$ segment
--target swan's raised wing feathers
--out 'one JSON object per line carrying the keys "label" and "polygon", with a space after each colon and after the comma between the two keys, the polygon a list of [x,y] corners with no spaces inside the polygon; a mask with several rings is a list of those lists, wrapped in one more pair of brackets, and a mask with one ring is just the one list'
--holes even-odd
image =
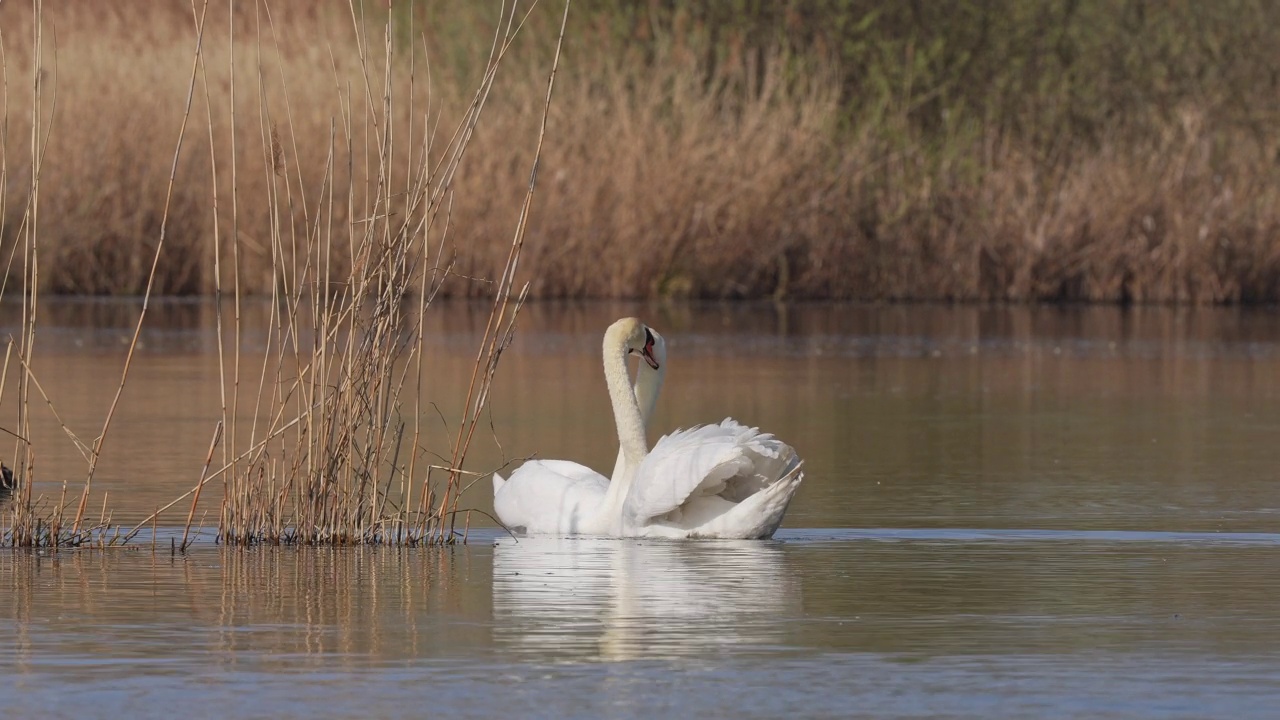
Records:
{"label": "swan's raised wing feathers", "polygon": [[775,483],[788,474],[799,462],[793,449],[770,435],[727,418],[721,424],[701,426],[674,432],[660,439],[640,465],[623,507],[624,516],[628,522],[639,525],[667,515],[696,498],[718,497],[730,502],[737,503]]}

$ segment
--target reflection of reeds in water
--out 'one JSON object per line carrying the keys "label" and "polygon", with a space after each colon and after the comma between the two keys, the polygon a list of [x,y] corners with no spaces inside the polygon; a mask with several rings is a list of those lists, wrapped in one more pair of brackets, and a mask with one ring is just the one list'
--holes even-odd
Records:
{"label": "reflection of reeds in water", "polygon": [[[110,662],[123,657],[171,662],[194,658],[198,667],[252,668],[267,660],[275,670],[323,662],[331,668],[336,658],[347,656],[352,664],[446,656],[459,647],[483,647],[490,641],[487,555],[472,559],[469,549],[363,547],[357,548],[265,548],[249,553],[236,548],[200,548],[184,558],[144,552],[75,552],[52,557],[33,553],[0,554],[0,616],[18,625],[11,637],[0,637],[8,661],[20,665],[35,661],[51,664],[68,657]],[[135,675],[136,665],[120,671]]]}
{"label": "reflection of reeds in water", "polygon": [[[264,2],[251,15],[218,2],[226,15],[211,13],[208,2],[191,6],[195,45],[185,63],[190,71],[161,215],[146,275],[144,298],[114,400],[94,441],[82,442],[69,432],[89,466],[82,490],[65,489],[57,502],[24,496],[15,503],[5,541],[17,545],[74,544],[105,536],[86,518],[95,469],[125,385],[157,278],[171,218],[184,214],[173,202],[176,184],[196,151],[186,146],[207,138],[213,231],[210,252],[215,296],[234,298],[234,314],[217,314],[222,393],[221,412],[198,483],[178,500],[190,499],[185,525],[191,528],[204,487],[216,479],[223,484],[218,537],[228,544],[283,543],[442,543],[465,536],[466,520],[459,524],[459,496],[472,475],[461,469],[487,402],[490,383],[525,293],[515,282],[536,173],[530,177],[501,276],[492,282],[461,277],[448,250],[457,177],[500,67],[523,22],[515,5],[505,6],[480,81],[456,125],[442,130],[440,100],[424,79],[426,62],[391,12],[374,19],[363,4],[351,4],[347,28],[329,56],[334,102],[309,94],[292,95],[284,44],[295,41]],[[425,318],[442,287],[476,281],[492,291],[493,302],[468,383],[467,401],[450,449],[436,453],[423,446]],[[21,228],[23,336],[17,346],[21,372],[17,437],[29,438],[29,405],[39,387],[32,363],[36,326],[41,160],[49,138],[41,89],[45,81],[44,6],[37,0],[31,11],[33,84],[29,186]],[[265,350],[258,355],[242,348],[241,297],[263,286],[244,275],[246,256],[264,254],[273,307]],[[325,150],[300,152],[298,122],[319,116],[329,117]],[[25,478],[33,475],[30,448],[20,440],[14,456]],[[532,165],[540,155],[552,89],[548,86]],[[240,224],[241,214],[267,218],[265,237]],[[208,138],[186,131],[203,107]],[[256,172],[254,195],[240,193],[241,181]],[[241,163],[242,148],[257,146],[256,163]],[[0,162],[0,189],[8,187],[7,165]],[[350,78],[339,71],[338,63],[357,68]],[[240,104],[244,97],[256,97],[248,112]]]}
{"label": "reflection of reeds in water", "polygon": [[784,631],[777,618],[794,616],[801,602],[799,581],[788,572],[782,547],[773,543],[734,541],[692,543],[634,542],[582,538],[523,538],[518,541],[502,539],[494,550],[493,597],[496,641],[528,655],[626,660],[640,658],[707,655],[718,648],[776,644]]}
{"label": "reflection of reeds in water", "polygon": [[[344,653],[412,657],[428,656],[464,635],[468,644],[482,642],[487,631],[476,623],[436,623],[432,620],[460,613],[483,616],[484,586],[471,580],[468,556],[444,550],[413,550],[401,548],[310,548],[248,553],[222,552],[222,575],[217,597],[201,611],[216,615],[215,626],[227,629],[217,640],[217,651],[229,653],[320,654]],[[239,630],[252,626],[266,631],[248,634]]]}

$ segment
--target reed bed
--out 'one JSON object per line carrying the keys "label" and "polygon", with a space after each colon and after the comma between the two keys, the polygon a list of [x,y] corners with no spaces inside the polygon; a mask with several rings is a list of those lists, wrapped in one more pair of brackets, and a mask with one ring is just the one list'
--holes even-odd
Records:
{"label": "reed bed", "polygon": [[[227,430],[219,537],[226,544],[437,544],[465,540],[466,521],[459,523],[459,497],[474,476],[462,468],[487,400],[490,383],[527,291],[515,284],[554,80],[556,53],[541,108],[542,121],[525,162],[530,169],[523,198],[507,206],[507,258],[493,279],[481,283],[494,302],[470,377],[465,409],[451,447],[443,453],[424,446],[424,384],[429,380],[422,320],[441,290],[459,279],[445,244],[456,226],[450,213],[458,195],[455,183],[490,100],[495,80],[528,12],[504,4],[478,85],[457,122],[441,127],[440,97],[416,73],[423,59],[410,49],[407,60],[398,58],[396,15],[387,12],[380,33],[372,33],[362,5],[352,4],[350,22],[361,81],[338,100],[316,185],[308,185],[298,154],[299,142],[287,70],[277,67],[284,104],[276,120],[268,106],[259,107],[261,167],[265,177],[276,328],[260,364],[241,363],[239,347],[224,353],[224,416],[209,447],[212,459],[223,427]],[[245,389],[256,417],[242,446],[237,422]],[[203,475],[193,494],[187,524],[194,516],[201,486],[210,479]],[[359,114],[366,118],[359,130],[351,120]],[[238,166],[232,164],[233,186],[238,186]],[[235,279],[236,298],[245,290]]]}
{"label": "reed bed", "polygon": [[[164,18],[176,32],[185,17],[171,7],[82,4],[83,15],[56,15],[36,0],[23,18],[32,32],[25,74],[32,79],[31,113],[25,119],[32,146],[5,181],[5,197],[18,199],[13,249],[21,258],[18,291],[31,309],[15,353],[20,365],[16,459],[20,462],[6,519],[4,543],[16,546],[122,545],[158,521],[183,523],[181,548],[191,543],[206,485],[219,489],[218,540],[226,544],[445,544],[464,539],[470,516],[459,504],[461,493],[480,474],[463,468],[479,426],[494,374],[529,288],[517,280],[568,8],[566,2],[526,146],[524,194],[504,208],[506,260],[490,278],[463,277],[450,248],[460,169],[467,166],[500,70],[535,6],[501,5],[474,89],[462,97],[433,89],[429,56],[417,43],[397,44],[399,33],[413,37],[412,15],[401,29],[397,14],[359,2],[322,8],[194,1],[187,9],[183,43],[156,31],[153,64],[187,68],[186,84],[150,89],[161,119],[149,133],[137,126],[115,139],[164,145],[164,129],[171,133],[167,174],[154,175],[143,161],[132,176],[126,160],[107,153],[74,170],[111,187],[85,202],[80,228],[88,237],[75,248],[50,242],[39,208],[68,200],[49,180],[68,167],[46,166],[46,147],[59,147],[67,109],[40,95],[46,78],[69,60],[42,43],[48,27],[87,32],[95,20],[121,34],[131,15]],[[151,297],[180,289],[194,274],[166,270],[173,255],[182,268],[200,267],[217,298],[221,405],[199,477],[188,491],[131,529],[112,526],[106,507],[94,522],[87,507],[100,454],[122,396]],[[64,486],[57,500],[34,495],[34,450],[25,439],[37,393],[56,416],[56,405],[38,388],[34,310],[43,289],[67,289],[40,279],[47,258],[62,259],[77,251],[87,274],[135,272],[144,300],[115,394],[97,437],[86,443],[62,425],[87,464],[83,487]],[[425,362],[424,320],[436,297],[454,284],[476,284],[494,301],[469,379],[434,378]],[[467,400],[448,449],[425,447],[428,382],[466,382]],[[241,299],[249,293],[270,293],[273,308],[265,348],[246,350],[241,316]],[[95,203],[118,201],[119,182],[143,197],[154,184],[166,199],[149,221],[115,206],[105,226]],[[327,67],[328,87],[294,86],[291,72],[300,53]],[[146,234],[146,245],[119,253],[118,232]],[[327,44],[305,34],[325,27]]]}
{"label": "reed bed", "polygon": [[[747,4],[723,1],[687,8],[671,3],[600,3],[574,12],[552,122],[567,131],[549,136],[541,165],[543,185],[529,212],[530,250],[523,262],[534,297],[653,297],[1226,303],[1280,300],[1280,194],[1272,97],[1266,49],[1274,39],[1255,4],[1201,5],[1008,0],[985,4],[960,0],[912,10],[856,0]],[[158,294],[216,293],[215,249],[247,293],[272,294],[281,280],[276,263],[305,265],[301,248],[272,245],[282,223],[314,226],[319,187],[352,187],[354,203],[325,205],[335,227],[357,220],[378,201],[365,180],[379,171],[373,152],[329,157],[337,139],[373,137],[391,128],[385,163],[396,187],[406,188],[424,130],[410,108],[407,71],[399,68],[387,79],[399,101],[378,109],[372,72],[390,51],[402,60],[423,44],[436,62],[414,68],[416,98],[433,97],[432,129],[456,127],[483,72],[497,10],[491,3],[394,3],[395,26],[386,41],[357,42],[345,3],[273,4],[239,4],[233,19],[245,43],[235,55],[223,35],[203,48],[201,89],[189,118],[191,134],[227,138],[233,120],[255,126],[240,142],[182,154],[170,203],[166,258],[153,278]],[[182,108],[155,100],[184,93],[192,22],[186,3],[67,1],[43,10],[58,32],[58,105],[42,170],[46,208],[41,288],[56,292],[142,293],[165,199],[170,152],[150,129],[177,125]],[[507,256],[507,208],[519,205],[526,189],[527,138],[536,133],[556,23],[541,11],[530,18],[535,40],[516,47],[455,178],[451,233],[441,248],[461,275],[500,278]],[[17,84],[11,88],[9,137],[27,137],[33,96]],[[290,213],[278,213],[267,203],[228,203],[233,162],[238,197],[271,198],[291,182]],[[10,75],[26,76],[31,54],[26,36],[5,37]],[[15,158],[7,178],[11,197],[20,200],[31,169]],[[487,295],[481,283],[450,283],[437,290],[444,295]],[[29,3],[0,5],[6,26],[17,26]],[[327,257],[337,273],[355,256],[345,251]],[[11,238],[22,202],[6,209]]]}

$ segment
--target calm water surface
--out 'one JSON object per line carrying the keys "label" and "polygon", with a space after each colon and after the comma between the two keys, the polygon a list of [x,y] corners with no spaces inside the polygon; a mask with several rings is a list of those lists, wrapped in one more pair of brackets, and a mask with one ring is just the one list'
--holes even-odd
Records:
{"label": "calm water surface", "polygon": [[[186,555],[170,556],[165,527],[156,545],[104,552],[0,553],[0,715],[16,717],[329,717],[449,716],[608,717],[1273,717],[1280,697],[1280,318],[1271,310],[996,309],[924,307],[539,305],[528,308],[517,343],[504,358],[493,404],[494,431],[473,456],[478,468],[537,453],[609,468],[615,451],[597,349],[602,328],[619,315],[638,313],[668,336],[671,372],[653,427],[659,432],[728,415],[772,430],[806,457],[807,479],[776,541],[679,543],[509,538],[484,528],[459,549],[227,550],[204,541]],[[199,473],[220,408],[212,310],[206,304],[162,305],[144,341],[95,481],[119,521],[136,520],[191,486]],[[40,380],[69,427],[84,438],[96,435],[115,388],[135,305],[70,303],[45,307]],[[447,418],[456,417],[482,317],[477,306],[452,304],[433,316],[430,394]],[[37,433],[40,491],[52,493],[85,470],[56,422],[43,415]],[[0,427],[14,422],[0,405]],[[470,502],[486,510],[485,491]]]}

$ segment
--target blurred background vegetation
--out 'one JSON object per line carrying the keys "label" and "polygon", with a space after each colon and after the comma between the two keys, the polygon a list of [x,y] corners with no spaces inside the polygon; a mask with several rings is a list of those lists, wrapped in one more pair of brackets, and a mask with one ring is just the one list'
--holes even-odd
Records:
{"label": "blurred background vegetation", "polygon": [[[1279,52],[1280,3],[1267,0],[913,0],[894,4],[864,0],[600,0],[574,4],[525,264],[537,297],[685,296],[994,301],[1255,302],[1280,300]],[[496,87],[469,166],[460,177],[450,251],[467,273],[494,275],[513,222],[562,6],[546,2],[534,7]],[[354,6],[375,38],[389,18],[400,72],[414,59],[421,97],[461,104],[480,77],[495,29],[506,18],[520,21],[531,6],[463,0],[369,1]],[[339,88],[320,44],[342,50],[353,10],[341,1],[303,11],[278,3],[269,6],[283,19],[267,32],[305,39],[280,45],[282,69],[264,70],[262,102],[271,103],[275,86]],[[293,161],[308,166],[307,147],[328,148],[322,131],[338,109],[307,107],[321,122]],[[155,4],[124,1],[114,11],[137,18],[159,17]],[[209,280],[190,267],[175,292],[204,292]],[[486,286],[472,284],[448,292],[484,294]],[[89,292],[136,292],[124,283]],[[189,46],[190,30],[168,34]],[[181,102],[168,96],[148,98],[150,104]],[[98,32],[79,40],[103,43]]]}
{"label": "blurred background vegetation", "polygon": [[[894,120],[940,144],[993,132],[1031,141],[1050,159],[1063,156],[1074,143],[1095,144],[1114,131],[1147,132],[1159,129],[1177,110],[1192,104],[1210,119],[1254,132],[1262,141],[1275,124],[1280,79],[1279,4],[1262,0],[1226,0],[1210,3],[1187,0],[918,0],[896,3],[860,0],[716,0],[693,4],[665,0],[615,0],[579,5],[575,37],[596,39],[578,46],[585,52],[598,51],[601,37],[630,60],[652,65],[677,46],[699,55],[710,88],[719,77],[748,75],[770,60],[781,59],[793,74],[836,68],[846,127]],[[729,85],[734,91],[749,92],[755,88]]]}

